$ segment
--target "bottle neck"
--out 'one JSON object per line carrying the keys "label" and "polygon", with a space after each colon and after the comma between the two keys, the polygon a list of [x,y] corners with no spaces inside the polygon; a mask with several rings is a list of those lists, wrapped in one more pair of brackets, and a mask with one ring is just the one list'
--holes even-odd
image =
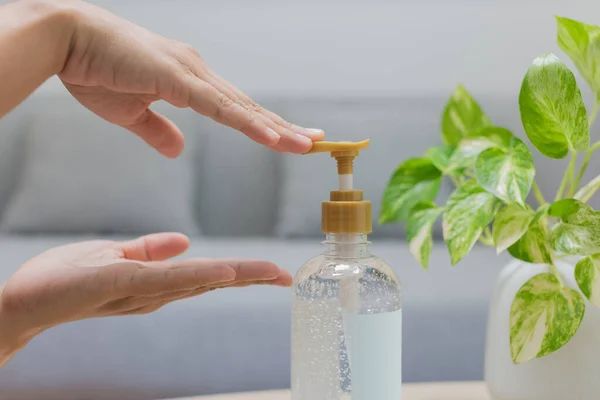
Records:
{"label": "bottle neck", "polygon": [[326,240],[322,243],[326,246],[325,255],[326,257],[337,258],[364,258],[370,255],[369,252],[368,247],[370,243],[367,239],[367,234],[326,234]]}

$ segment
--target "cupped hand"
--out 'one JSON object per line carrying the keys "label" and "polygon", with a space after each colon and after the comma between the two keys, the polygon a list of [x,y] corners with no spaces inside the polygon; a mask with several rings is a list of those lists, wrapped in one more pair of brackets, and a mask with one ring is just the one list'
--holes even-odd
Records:
{"label": "cupped hand", "polygon": [[163,154],[170,157],[178,156],[183,147],[183,135],[171,121],[149,109],[152,102],[162,99],[177,107],[190,107],[197,112],[243,133],[253,140],[280,152],[304,153],[310,150],[313,141],[323,140],[324,136],[323,130],[303,128],[292,124],[258,105],[238,89],[212,71],[196,50],[188,45],[162,37],[90,4],[74,0],[61,4],[72,12],[74,25],[68,57],[59,76],[72,95],[86,107],[108,121],[122,126],[136,134]]}
{"label": "cupped hand", "polygon": [[[62,323],[89,318],[150,313],[173,301],[199,295],[216,289],[261,284],[284,286],[291,286],[292,278],[289,273],[268,262],[239,259],[190,259],[182,261],[166,261],[183,252],[189,247],[189,240],[184,235],[173,233],[159,233],[145,236],[126,242],[100,241],[90,241],[67,245],[49,250],[25,263],[0,289],[0,323],[4,328],[3,333],[8,336],[23,337],[32,337],[44,330]],[[6,327],[10,327],[10,334],[6,333]]]}

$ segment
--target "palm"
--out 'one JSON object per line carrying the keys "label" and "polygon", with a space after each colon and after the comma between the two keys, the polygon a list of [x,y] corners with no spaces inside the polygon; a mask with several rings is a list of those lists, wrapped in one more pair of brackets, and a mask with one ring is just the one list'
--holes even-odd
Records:
{"label": "palm", "polygon": [[73,85],[65,82],[65,86],[69,91],[80,103],[93,112],[109,122],[126,127],[134,125],[138,122],[152,102],[158,100],[157,96],[132,93],[126,93],[113,91],[100,86],[85,86]]}
{"label": "palm", "polygon": [[[91,241],[72,244],[52,249],[26,262],[6,283],[2,289],[2,307],[14,318],[12,322],[27,330],[48,328],[57,324],[86,318],[146,313],[154,311],[172,301],[204,293],[217,288],[229,286],[245,286],[252,283],[265,282],[282,285],[289,285],[291,277],[270,263],[256,261],[234,260],[211,260],[207,259],[172,262],[163,261],[183,252],[189,244],[185,236],[177,234],[155,234],[127,242]],[[31,326],[31,321],[35,321],[35,326]]]}

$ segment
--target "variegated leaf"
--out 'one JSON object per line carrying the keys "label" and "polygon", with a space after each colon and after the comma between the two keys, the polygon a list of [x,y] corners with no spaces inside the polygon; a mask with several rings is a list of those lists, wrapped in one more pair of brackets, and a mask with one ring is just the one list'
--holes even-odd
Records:
{"label": "variegated leaf", "polygon": [[576,264],[575,271],[575,278],[578,285],[583,294],[595,305],[600,307],[600,254],[593,254],[595,255],[588,256],[582,259]]}
{"label": "variegated leaf", "polygon": [[429,159],[433,164],[437,168],[444,173],[447,170],[451,156],[454,151],[454,147],[449,145],[444,145],[442,146],[429,148],[425,154],[425,157]]}
{"label": "variegated leaf", "polygon": [[397,222],[405,221],[408,216],[411,209],[419,202],[430,202],[434,200],[437,194],[441,181],[441,171],[434,166],[430,159],[422,158],[414,158],[406,161],[399,166],[392,176],[387,186],[383,197],[381,213],[379,219],[380,223]]}
{"label": "variegated leaf", "polygon": [[577,332],[585,312],[585,304],[582,297],[576,290],[562,286],[556,277],[549,273],[543,273],[534,276],[523,285],[516,294],[511,307],[510,316],[510,341],[511,355],[514,363],[518,364],[553,353],[565,345],[573,336]]}
{"label": "variegated leaf", "polygon": [[454,91],[445,108],[442,120],[442,136],[445,144],[453,145],[457,145],[462,138],[473,133],[490,124],[488,118],[474,99],[466,90],[462,85]]}
{"label": "variegated leaf", "polygon": [[548,211],[548,215],[559,219],[560,222],[553,227],[550,236],[550,242],[553,249],[559,253],[575,255],[588,255],[600,253],[600,213],[596,212],[588,205],[578,200],[572,199],[564,199],[552,204]]}
{"label": "variegated leaf", "polygon": [[595,94],[597,99],[600,100],[600,27],[579,22],[568,18],[556,17],[558,28],[558,43],[560,47],[572,60],[581,75],[586,81]]}
{"label": "variegated leaf", "polygon": [[510,144],[512,136],[511,132],[503,128],[493,126],[489,126],[479,130],[473,134],[463,138],[460,142],[450,158],[447,168],[448,171],[453,171],[464,168],[473,168],[478,155],[486,149],[498,147],[501,148],[507,148]]}
{"label": "variegated leaf", "polygon": [[494,220],[493,227],[493,238],[498,254],[505,250],[519,240],[525,233],[528,229],[530,224],[534,219],[536,214],[532,210],[524,208],[515,204],[510,204],[499,211]]}
{"label": "variegated leaf", "polygon": [[482,151],[495,146],[495,143],[489,139],[481,136],[482,137],[467,137],[462,139],[459,143],[456,149],[450,158],[448,163],[447,170],[452,171],[463,168],[474,166],[476,158]]}
{"label": "variegated leaf", "polygon": [[531,188],[535,175],[535,170],[533,158],[528,148],[523,141],[513,136],[507,149],[497,148],[489,148],[480,153],[475,164],[475,175],[478,182],[483,188],[506,202],[514,202],[524,206],[526,198]]}
{"label": "variegated leaf", "polygon": [[489,225],[498,209],[499,201],[492,195],[480,187],[474,182],[467,182],[462,186],[458,187],[450,196],[447,202],[446,209],[443,215],[443,233],[451,258],[453,266],[464,257],[469,252],[476,242],[485,228]]}
{"label": "variegated leaf", "polygon": [[567,66],[552,53],[548,53],[535,59],[533,64],[529,69],[522,83],[519,99],[519,103],[522,122],[527,135],[535,147],[543,154],[552,158],[564,158],[570,150],[577,151],[584,151],[588,149],[590,141],[587,114],[585,106],[574,76]]}
{"label": "variegated leaf", "polygon": [[428,267],[430,254],[433,246],[432,229],[437,219],[443,210],[432,203],[420,203],[412,209],[406,223],[406,234],[409,245],[410,252],[426,270]]}
{"label": "variegated leaf", "polygon": [[539,264],[552,262],[551,251],[545,229],[542,223],[539,221],[529,225],[529,227],[523,236],[516,242],[508,248],[509,254],[518,259],[526,262]]}

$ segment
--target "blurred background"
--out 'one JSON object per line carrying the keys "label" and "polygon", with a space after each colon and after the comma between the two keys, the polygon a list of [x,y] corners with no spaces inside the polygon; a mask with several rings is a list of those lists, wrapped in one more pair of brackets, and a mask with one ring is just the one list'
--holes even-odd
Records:
{"label": "blurred background", "polygon": [[[371,139],[371,146],[356,162],[356,187],[363,189],[377,214],[385,184],[398,163],[440,143],[440,116],[447,99],[460,82],[473,94],[495,125],[505,126],[524,138],[519,118],[517,99],[522,77],[535,56],[552,50],[573,67],[557,46],[554,14],[600,25],[600,3],[592,0],[420,0],[169,0],[98,0],[92,2],[160,34],[194,45],[212,68],[269,109],[300,125],[325,129],[329,141]],[[186,256],[219,257],[234,256],[270,259],[293,273],[308,259],[320,252],[320,203],[336,185],[335,165],[326,155],[296,156],[275,154],[240,135],[191,112],[157,103],[154,108],[176,121],[186,136],[187,148],[178,160],[165,160],[133,135],[98,118],[71,99],[58,79],[51,79],[23,104],[0,121],[0,283],[6,280],[23,261],[55,245],[98,237],[119,239],[157,231],[180,231],[192,235],[192,246]],[[153,315],[82,321],[43,332],[0,371],[0,399],[146,399],[289,387],[290,291],[276,288],[253,288],[215,293],[169,305]],[[404,381],[481,380],[487,309],[497,272],[507,263],[507,257],[479,247],[452,269],[439,230],[429,272],[423,271],[408,253],[402,226],[375,226],[372,251],[393,265],[404,286]],[[545,161],[534,148],[539,184],[546,193],[555,192],[566,163]],[[582,79],[577,78],[590,107],[592,98]],[[448,184],[440,190],[440,202],[453,190]],[[591,178],[600,168],[598,161],[588,169]]]}

